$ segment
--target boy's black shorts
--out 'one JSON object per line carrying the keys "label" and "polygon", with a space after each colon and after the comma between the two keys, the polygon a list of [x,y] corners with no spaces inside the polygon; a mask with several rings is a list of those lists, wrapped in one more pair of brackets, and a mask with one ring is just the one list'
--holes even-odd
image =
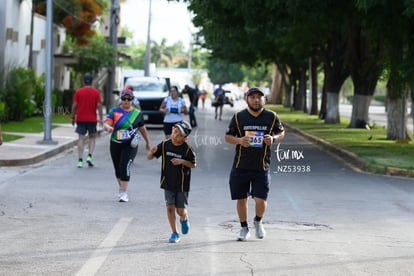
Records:
{"label": "boy's black shorts", "polygon": [[186,208],[186,207],[188,204],[188,197],[189,193],[187,192],[173,192],[168,190],[164,190],[164,194],[166,205],[171,205],[171,204],[175,205],[176,208]]}

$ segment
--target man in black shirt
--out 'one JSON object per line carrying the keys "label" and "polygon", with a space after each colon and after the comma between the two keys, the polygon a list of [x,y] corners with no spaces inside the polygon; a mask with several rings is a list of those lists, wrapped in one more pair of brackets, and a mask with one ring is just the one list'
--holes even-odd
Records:
{"label": "man in black shirt", "polygon": [[259,88],[250,88],[246,94],[246,98],[247,108],[237,113],[233,116],[225,136],[225,141],[230,144],[236,145],[236,151],[229,181],[232,200],[237,200],[237,210],[241,226],[241,230],[237,240],[244,241],[248,239],[250,235],[247,221],[248,217],[248,196],[251,195],[255,201],[255,209],[256,215],[254,219],[254,225],[256,229],[256,238],[263,239],[265,235],[265,231],[263,227],[262,218],[266,210],[270,179],[269,169],[270,167],[270,144],[280,141],[284,138],[284,129],[276,113],[264,108],[265,101],[264,92]]}
{"label": "man in black shirt", "polygon": [[190,85],[185,85],[184,90],[183,88],[183,93],[187,93],[190,101],[189,114],[190,123],[192,127],[197,127],[197,121],[195,116],[195,112],[198,106],[198,94],[199,92],[197,87],[197,85],[195,89],[189,86]]}

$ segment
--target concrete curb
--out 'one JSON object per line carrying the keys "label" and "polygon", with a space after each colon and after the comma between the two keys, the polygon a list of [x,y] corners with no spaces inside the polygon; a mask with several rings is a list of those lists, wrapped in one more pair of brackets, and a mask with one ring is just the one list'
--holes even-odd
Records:
{"label": "concrete curb", "polygon": [[370,164],[360,157],[353,153],[345,150],[334,145],[324,140],[284,123],[285,128],[298,134],[313,143],[326,152],[331,154],[331,155],[344,162],[347,166],[356,171],[397,176],[410,177],[414,177],[414,171],[405,169],[383,166],[375,166]]}
{"label": "concrete curb", "polygon": [[[58,144],[52,144],[47,146],[40,149],[34,150],[31,155],[27,153],[22,156],[14,156],[13,149],[14,148],[8,149],[9,155],[14,157],[2,159],[0,157],[0,167],[6,167],[19,166],[32,165],[38,163],[54,156],[60,153],[72,148],[77,145],[78,140],[78,136],[77,134],[73,136],[61,135],[54,136]],[[41,134],[31,134],[17,133],[21,136],[24,136],[23,141],[15,143],[14,147],[17,147],[19,151],[23,150],[26,145],[36,145],[36,147],[39,147],[41,139]],[[99,129],[97,133],[98,137],[102,134],[103,130]]]}
{"label": "concrete curb", "polygon": [[39,154],[35,154],[32,156],[25,158],[16,159],[8,160],[0,160],[0,166],[19,166],[30,165],[43,161],[56,155],[64,151],[73,147],[77,144],[77,140],[73,140],[75,141],[70,141],[62,144],[56,147],[51,150],[45,151]]}

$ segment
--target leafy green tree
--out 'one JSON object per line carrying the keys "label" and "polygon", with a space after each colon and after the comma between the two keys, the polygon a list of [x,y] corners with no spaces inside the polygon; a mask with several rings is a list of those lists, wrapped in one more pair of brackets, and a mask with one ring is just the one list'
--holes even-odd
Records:
{"label": "leafy green tree", "polygon": [[326,123],[339,123],[339,93],[343,83],[350,74],[349,54],[351,33],[350,28],[355,21],[356,10],[352,1],[324,1],[308,0],[286,1],[226,1],[216,0],[212,1],[192,0],[189,7],[196,15],[194,19],[194,24],[200,28],[200,40],[204,46],[211,50],[213,57],[217,57],[230,62],[237,62],[249,65],[259,62],[274,63],[280,71],[287,95],[284,100],[289,101],[293,95],[293,105],[295,109],[305,109],[305,99],[308,64],[309,57],[313,56],[320,60],[325,72],[324,90],[326,95],[322,104],[324,109],[322,116]]}
{"label": "leafy green tree", "polygon": [[124,68],[135,69],[140,69],[144,68],[145,53],[146,49],[146,45],[145,43],[141,43],[137,45],[134,42],[133,44],[125,48],[119,48],[119,51],[123,53],[130,58],[119,58],[120,61],[119,66]]}
{"label": "leafy green tree", "polygon": [[[324,94],[322,102],[320,117],[324,119],[326,123],[340,123],[339,108],[339,92],[344,82],[350,73],[347,54],[350,15],[352,17],[352,10],[353,6],[351,1],[331,1],[301,0],[294,3],[292,2],[287,3],[287,17],[294,23],[287,27],[287,33],[280,40],[283,48],[287,47],[287,51],[282,51],[282,58],[286,60],[285,55],[288,59],[286,63],[290,67],[297,68],[291,72],[295,75],[292,81],[297,82],[301,77],[303,81],[305,67],[308,63],[309,56],[318,57],[322,64],[325,77],[323,90]],[[301,95],[304,95],[305,91],[301,91]]]}
{"label": "leafy green tree", "polygon": [[271,69],[270,65],[263,63],[258,63],[254,66],[247,66],[245,65],[241,67],[243,74],[244,78],[243,81],[247,82],[250,87],[257,86],[255,87],[264,86],[269,86],[269,85],[271,78],[270,74],[272,69]]}
{"label": "leafy green tree", "polygon": [[[184,50],[184,46],[182,42],[177,42],[170,46],[167,45],[167,41],[164,37],[159,45],[156,41],[152,41],[151,46],[151,61],[156,64],[157,67],[164,68],[169,68],[180,67],[180,62],[178,58],[178,62],[173,59],[179,57],[187,57],[187,53]],[[187,58],[184,59],[184,65],[187,61]]]}
{"label": "leafy green tree", "polygon": [[92,37],[88,45],[81,46],[67,41],[65,45],[72,54],[77,58],[77,63],[67,65],[75,71],[75,76],[82,75],[86,73],[98,73],[101,69],[106,68],[110,68],[113,61],[113,54],[115,50],[106,40],[102,35],[96,35]]}
{"label": "leafy green tree", "polygon": [[[146,44],[144,43],[135,44],[135,42],[132,42],[131,45],[124,47],[118,47],[118,51],[124,54],[127,58],[118,57],[119,61],[119,66],[123,68],[135,69],[144,68],[145,53],[146,49]],[[123,27],[121,32],[121,36],[125,37],[131,40],[133,39],[133,35],[131,31],[127,27]]]}
{"label": "leafy green tree", "polygon": [[405,96],[414,79],[414,65],[412,61],[414,57],[414,50],[413,46],[414,40],[412,33],[414,26],[414,3],[411,1],[384,1],[358,0],[357,7],[363,11],[366,19],[365,23],[369,32],[374,36],[379,37],[381,43],[385,48],[385,52],[386,60],[384,64],[386,68],[386,76],[388,77],[387,90],[387,139],[409,139],[407,131],[407,117],[406,110],[402,109],[402,101],[405,101]]}
{"label": "leafy green tree", "polygon": [[222,84],[230,82],[241,82],[243,79],[243,73],[239,64],[232,64],[215,59],[208,59],[206,65],[208,71],[209,77],[212,82],[216,84]]}
{"label": "leafy green tree", "polygon": [[191,61],[191,68],[203,69],[206,68],[206,62],[210,55],[206,50],[196,45],[192,45],[192,49],[191,56],[192,56]]}

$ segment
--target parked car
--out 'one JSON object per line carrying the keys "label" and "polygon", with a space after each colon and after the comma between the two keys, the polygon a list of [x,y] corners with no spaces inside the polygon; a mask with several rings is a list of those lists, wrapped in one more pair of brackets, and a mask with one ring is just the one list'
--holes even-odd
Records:
{"label": "parked car", "polygon": [[143,117],[146,123],[151,124],[163,124],[164,114],[159,111],[161,105],[163,100],[169,95],[169,91],[167,83],[167,79],[163,78],[153,77],[131,77],[126,79],[125,86],[132,85],[134,97],[138,98]]}
{"label": "parked car", "polygon": [[236,100],[236,98],[234,94],[230,91],[226,90],[224,90],[225,94],[225,100],[224,104],[227,104],[231,106],[232,108],[234,105],[234,100]]}

